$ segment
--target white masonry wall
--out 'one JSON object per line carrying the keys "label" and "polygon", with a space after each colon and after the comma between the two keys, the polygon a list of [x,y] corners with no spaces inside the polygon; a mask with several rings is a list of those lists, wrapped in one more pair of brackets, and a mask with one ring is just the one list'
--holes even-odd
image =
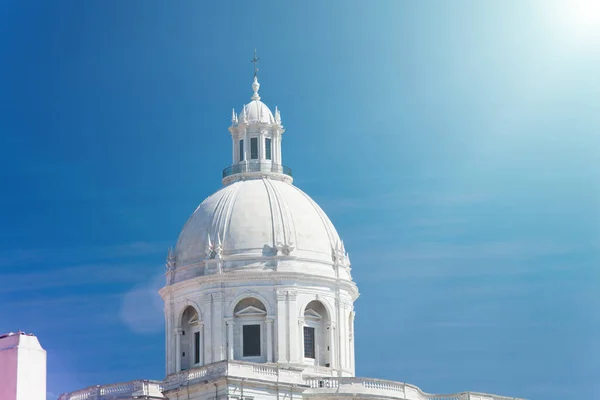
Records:
{"label": "white masonry wall", "polygon": [[37,338],[30,334],[25,334],[20,332],[0,335],[0,400],[46,400],[46,352],[41,346]]}

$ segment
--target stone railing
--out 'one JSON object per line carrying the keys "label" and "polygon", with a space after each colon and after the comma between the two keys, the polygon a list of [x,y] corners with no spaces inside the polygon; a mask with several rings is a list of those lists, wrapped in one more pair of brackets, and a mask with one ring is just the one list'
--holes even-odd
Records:
{"label": "stone railing", "polygon": [[139,380],[129,382],[106,385],[97,385],[73,392],[61,395],[58,400],[83,400],[126,399],[135,396],[152,396],[156,398],[162,398],[163,383],[156,381]]}
{"label": "stone railing", "polygon": [[292,177],[292,171],[289,167],[277,164],[270,162],[261,162],[251,161],[247,163],[235,164],[230,166],[224,169],[222,173],[222,177],[226,178],[232,175],[243,173],[252,172],[266,172],[282,174]]}
{"label": "stone railing", "polygon": [[416,386],[404,383],[384,380],[363,378],[344,377],[342,378],[312,378],[306,380],[307,385],[312,389],[304,393],[308,397],[319,397],[325,392],[333,392],[337,394],[350,394],[357,398],[362,394],[371,396],[413,400],[522,400],[517,398],[470,392],[465,392],[454,394],[428,394],[423,392]]}
{"label": "stone railing", "polygon": [[275,364],[261,364],[239,361],[222,361],[211,364],[183,371],[167,376],[164,382],[150,381],[134,381],[109,385],[91,387],[60,396],[58,400],[112,400],[138,398],[136,396],[147,396],[158,399],[165,399],[162,393],[204,382],[209,382],[224,376],[245,380],[246,379],[257,380],[272,384],[277,382],[290,384],[300,389],[306,387],[303,397],[320,397],[325,394],[348,395],[358,399],[363,396],[392,399],[421,400],[522,400],[517,398],[470,392],[442,395],[424,393],[416,386],[400,382],[376,379],[348,377],[319,377],[303,378],[303,368],[280,368]]}
{"label": "stone railing", "polygon": [[281,369],[273,364],[261,364],[239,361],[222,361],[219,362],[191,369],[167,376],[164,382],[164,389],[167,391],[190,385],[204,381],[209,381],[217,377],[226,376],[244,379],[257,379],[270,382],[288,382],[300,385],[306,384],[303,378],[301,369]]}

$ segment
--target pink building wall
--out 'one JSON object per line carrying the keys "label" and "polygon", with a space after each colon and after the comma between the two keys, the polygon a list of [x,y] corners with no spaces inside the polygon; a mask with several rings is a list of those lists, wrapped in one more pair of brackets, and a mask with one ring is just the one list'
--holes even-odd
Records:
{"label": "pink building wall", "polygon": [[46,352],[41,346],[37,338],[31,334],[26,334],[21,332],[0,335],[0,400],[46,400]]}

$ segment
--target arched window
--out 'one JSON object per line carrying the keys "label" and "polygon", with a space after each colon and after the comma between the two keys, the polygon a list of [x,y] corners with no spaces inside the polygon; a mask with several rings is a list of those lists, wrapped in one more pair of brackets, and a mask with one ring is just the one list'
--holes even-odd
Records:
{"label": "arched window", "polygon": [[323,304],[316,300],[310,302],[306,307],[304,311],[303,342],[304,346],[303,350],[305,363],[310,363],[316,365],[329,367],[330,363],[331,345],[330,340],[331,336],[330,332],[331,326],[330,318]]}
{"label": "arched window", "polygon": [[256,362],[265,362],[267,353],[266,348],[266,317],[267,313],[264,305],[260,300],[250,297],[242,300],[238,303],[234,309],[234,359]]}
{"label": "arched window", "polygon": [[197,365],[201,365],[202,361],[201,332],[201,323],[200,325],[198,314],[192,306],[188,306],[183,312],[181,324],[181,369],[184,370],[191,368]]}

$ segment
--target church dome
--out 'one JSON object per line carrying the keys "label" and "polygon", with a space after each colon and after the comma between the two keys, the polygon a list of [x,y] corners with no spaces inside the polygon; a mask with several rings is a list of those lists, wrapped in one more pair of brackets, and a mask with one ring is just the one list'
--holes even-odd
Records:
{"label": "church dome", "polygon": [[[275,122],[274,116],[268,107],[262,101],[258,100],[254,100],[244,106],[244,107],[239,115],[239,121],[246,121],[249,123],[262,123],[271,124]],[[245,113],[246,117],[244,120],[244,114]]]}
{"label": "church dome", "polygon": [[339,236],[330,220],[319,206],[305,193],[288,182],[267,178],[236,181],[224,187],[203,201],[188,220],[180,234],[174,253],[177,268],[200,262],[211,257],[210,253],[218,248],[221,256],[226,260],[255,259],[277,255],[288,255],[316,262],[331,264],[335,250],[343,249]]}

